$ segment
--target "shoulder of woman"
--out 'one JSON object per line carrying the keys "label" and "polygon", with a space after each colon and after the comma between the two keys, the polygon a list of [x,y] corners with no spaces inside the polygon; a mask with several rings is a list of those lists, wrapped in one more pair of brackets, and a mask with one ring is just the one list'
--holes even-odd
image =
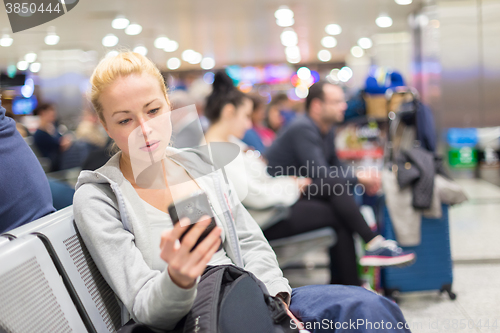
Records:
{"label": "shoulder of woman", "polygon": [[96,204],[97,202],[101,202],[113,205],[113,206],[117,207],[117,202],[116,197],[109,184],[101,183],[88,183],[80,186],[76,191],[74,195],[73,202],[74,208],[78,208],[83,207],[91,209],[96,208],[91,206]]}

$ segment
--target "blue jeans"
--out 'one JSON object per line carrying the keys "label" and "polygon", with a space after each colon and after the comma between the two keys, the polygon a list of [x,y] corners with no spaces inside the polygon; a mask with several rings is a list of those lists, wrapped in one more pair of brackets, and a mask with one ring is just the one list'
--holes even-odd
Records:
{"label": "blue jeans", "polygon": [[[312,333],[321,332],[365,332],[370,333],[393,332],[410,332],[400,309],[395,303],[384,297],[360,287],[337,285],[312,285],[293,289],[291,298],[290,311],[304,324],[304,328]],[[293,329],[296,324],[291,324]]]}

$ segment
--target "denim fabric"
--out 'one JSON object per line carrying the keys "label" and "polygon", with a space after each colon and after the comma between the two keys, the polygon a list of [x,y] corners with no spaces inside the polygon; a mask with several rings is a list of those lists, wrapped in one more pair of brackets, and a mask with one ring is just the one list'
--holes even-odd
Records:
{"label": "denim fabric", "polygon": [[370,333],[393,332],[411,332],[405,326],[406,322],[400,309],[395,303],[384,297],[360,287],[336,285],[312,285],[293,289],[290,308],[291,312],[304,324],[304,328],[312,333],[321,332],[363,332]]}

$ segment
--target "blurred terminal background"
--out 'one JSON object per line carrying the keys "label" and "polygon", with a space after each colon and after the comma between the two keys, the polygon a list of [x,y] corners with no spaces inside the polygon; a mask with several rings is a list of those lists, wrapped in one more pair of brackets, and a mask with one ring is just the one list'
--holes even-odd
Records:
{"label": "blurred terminal background", "polygon": [[[451,249],[455,267],[457,303],[429,298],[400,304],[410,320],[422,320],[446,314],[454,318],[473,318],[475,313],[499,313],[500,288],[492,289],[500,271],[500,248],[497,240],[500,228],[496,218],[500,203],[500,162],[500,0],[168,0],[133,1],[129,0],[82,0],[70,11],[55,20],[18,33],[12,33],[6,11],[0,9],[0,88],[2,105],[19,124],[19,130],[36,152],[31,137],[41,121],[32,111],[39,105],[51,103],[56,111],[57,131],[69,139],[67,156],[57,169],[77,170],[74,175],[62,174],[37,152],[46,172],[73,185],[87,153],[78,143],[86,140],[95,146],[104,146],[107,140],[85,95],[89,87],[89,77],[100,59],[126,49],[146,55],[155,62],[164,75],[175,107],[195,104],[201,116],[205,98],[210,92],[215,70],[225,69],[241,91],[261,96],[265,106],[279,95],[277,119],[268,111],[267,124],[274,130],[286,125],[290,118],[304,112],[304,100],[312,83],[324,79],[343,87],[349,104],[345,121],[337,130],[338,157],[361,164],[381,164],[386,137],[389,108],[385,92],[400,86],[412,87],[415,97],[430,108],[435,121],[438,151],[443,157],[451,173],[464,188],[469,198],[468,203],[450,209]],[[497,300],[484,309],[472,305],[492,296],[493,289]],[[308,276],[303,283],[325,283],[320,275]],[[90,127],[91,136],[77,130],[83,122]],[[66,0],[67,6],[75,0]]]}

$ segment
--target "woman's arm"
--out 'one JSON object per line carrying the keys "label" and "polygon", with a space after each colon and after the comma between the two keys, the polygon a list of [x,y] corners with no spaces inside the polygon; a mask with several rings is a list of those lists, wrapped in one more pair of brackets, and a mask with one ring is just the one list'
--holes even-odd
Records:
{"label": "woman's arm", "polygon": [[79,231],[86,245],[100,272],[131,314],[134,320],[156,328],[165,330],[172,329],[181,318],[189,312],[195,299],[197,283],[188,289],[179,288],[170,278],[167,268],[162,272],[150,269],[144,260],[141,252],[135,245],[133,233],[126,231],[123,227],[117,207],[116,197],[108,185],[87,184],[80,187],[76,192],[74,198],[74,216]]}

